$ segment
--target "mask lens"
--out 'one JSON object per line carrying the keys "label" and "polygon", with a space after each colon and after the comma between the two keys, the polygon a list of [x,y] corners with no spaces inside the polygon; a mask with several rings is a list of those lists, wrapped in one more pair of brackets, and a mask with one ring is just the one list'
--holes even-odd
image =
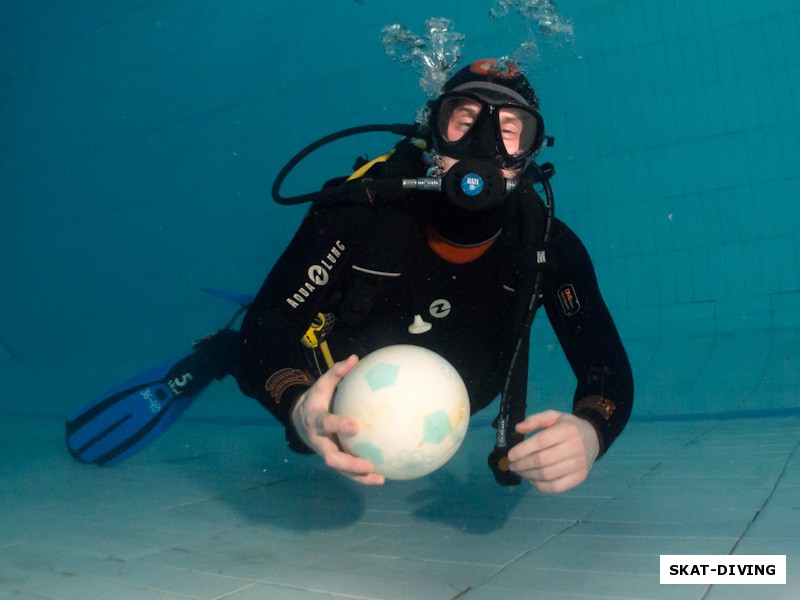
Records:
{"label": "mask lens", "polygon": [[476,122],[483,108],[482,104],[471,98],[455,96],[443,101],[439,111],[438,127],[440,136],[447,142],[456,142],[463,138],[472,128]]}
{"label": "mask lens", "polygon": [[498,132],[506,152],[510,157],[522,155],[530,151],[537,136],[538,122],[534,114],[524,109],[512,107],[503,107],[498,110]]}
{"label": "mask lens", "polygon": [[505,101],[492,101],[470,94],[454,94],[441,97],[436,117],[435,134],[440,144],[439,151],[448,156],[459,159],[472,158],[486,158],[499,162],[503,168],[514,168],[537,149],[542,140],[543,130],[541,118],[536,110]]}

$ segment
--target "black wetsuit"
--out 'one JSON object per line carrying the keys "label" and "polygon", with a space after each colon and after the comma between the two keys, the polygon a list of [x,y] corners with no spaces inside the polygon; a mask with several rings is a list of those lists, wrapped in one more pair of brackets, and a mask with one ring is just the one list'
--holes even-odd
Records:
{"label": "black wetsuit", "polygon": [[[360,356],[386,345],[405,343],[424,346],[441,354],[454,365],[466,383],[473,413],[489,404],[503,388],[515,342],[519,336],[518,293],[531,280],[535,263],[522,253],[519,226],[510,210],[500,237],[478,259],[458,265],[441,258],[430,246],[424,204],[436,200],[431,192],[394,198],[400,202],[315,205],[310,209],[295,236],[271,272],[242,323],[242,359],[237,378],[244,393],[257,399],[287,426],[287,439],[296,450],[300,447],[289,416],[293,402],[315,377],[310,352],[299,342],[318,313],[332,314],[334,322],[327,339],[334,360],[342,360],[354,352]],[[589,256],[577,236],[560,221],[554,220],[542,281],[542,303],[578,380],[573,411],[593,423],[600,436],[601,454],[626,425],[632,404],[633,388],[630,366],[613,321],[601,297]],[[433,326],[425,333],[408,332],[417,314]],[[522,377],[523,387],[527,385],[527,344],[523,346]],[[534,196],[523,201],[542,203]]]}

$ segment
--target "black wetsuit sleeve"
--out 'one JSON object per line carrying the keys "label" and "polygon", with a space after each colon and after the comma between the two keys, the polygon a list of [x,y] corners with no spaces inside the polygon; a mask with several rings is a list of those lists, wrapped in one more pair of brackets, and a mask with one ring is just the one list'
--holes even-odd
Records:
{"label": "black wetsuit sleeve", "polygon": [[629,419],[633,402],[633,379],[630,364],[616,327],[600,292],[591,260],[586,249],[579,239],[565,224],[555,220],[551,241],[547,251],[548,268],[543,279],[543,301],[549,319],[577,379],[573,403],[573,413],[590,421],[598,432],[601,456],[621,432]]}
{"label": "black wetsuit sleeve", "polygon": [[240,354],[236,377],[241,390],[247,395],[256,399],[287,427],[287,440],[297,441],[291,422],[291,409],[296,398],[312,384],[316,374],[311,367],[301,340],[316,316],[321,305],[335,290],[358,234],[358,215],[347,209],[328,210],[312,207],[305,217],[294,237],[272,269],[243,320],[240,337]]}
{"label": "black wetsuit sleeve", "polygon": [[[334,203],[327,196],[311,207],[289,245],[275,264],[244,318],[241,330],[239,359],[235,375],[243,393],[256,399],[286,426],[287,440],[294,450],[308,450],[300,441],[291,422],[291,411],[295,401],[313,382],[317,369],[312,366],[300,341],[321,309],[339,294],[347,271],[351,269],[352,255],[358,247],[371,214],[369,206],[374,198],[363,188],[355,187],[335,197]],[[412,140],[402,140],[388,161],[376,163],[368,172],[373,179],[418,176],[424,172],[424,163],[419,159],[421,151]],[[326,188],[341,184],[343,178],[326,183]],[[392,196],[387,190],[383,196]]]}

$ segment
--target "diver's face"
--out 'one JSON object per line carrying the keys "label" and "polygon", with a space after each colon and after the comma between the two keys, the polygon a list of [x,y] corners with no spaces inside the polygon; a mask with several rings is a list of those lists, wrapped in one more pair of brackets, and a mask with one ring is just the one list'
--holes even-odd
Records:
{"label": "diver's face", "polygon": [[500,132],[505,148],[509,155],[514,155],[519,154],[523,123],[521,119],[516,112],[510,109],[501,109],[499,113]]}
{"label": "diver's face", "polygon": [[455,142],[461,139],[472,127],[475,123],[480,113],[482,107],[478,102],[466,100],[460,104],[451,112],[447,128],[446,137],[447,141]]}
{"label": "diver's face", "polygon": [[[472,129],[483,107],[480,103],[465,98],[451,113],[447,124],[446,137],[447,141],[456,142]],[[522,119],[518,115],[516,110],[503,108],[499,112],[499,131],[506,151],[510,156],[519,152],[523,125]],[[444,157],[443,167],[446,171],[459,160],[449,157]],[[518,170],[502,169],[503,176],[507,178],[514,178],[519,172]]]}

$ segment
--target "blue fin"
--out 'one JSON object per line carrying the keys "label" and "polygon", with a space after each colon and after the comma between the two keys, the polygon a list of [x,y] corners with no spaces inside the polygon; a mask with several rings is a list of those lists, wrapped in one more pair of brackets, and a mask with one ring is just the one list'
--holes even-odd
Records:
{"label": "blue fin", "polygon": [[138,375],[111,390],[69,417],[66,422],[66,441],[70,452],[78,461],[106,466],[111,466],[136,453],[159,436],[186,411],[201,392],[215,379],[220,379],[231,371],[239,334],[229,330],[223,330],[202,340],[187,354]]}
{"label": "blue fin", "polygon": [[248,308],[253,302],[256,296],[246,294],[211,288],[200,288],[205,292],[210,295],[220,298],[239,305],[244,308]]}

